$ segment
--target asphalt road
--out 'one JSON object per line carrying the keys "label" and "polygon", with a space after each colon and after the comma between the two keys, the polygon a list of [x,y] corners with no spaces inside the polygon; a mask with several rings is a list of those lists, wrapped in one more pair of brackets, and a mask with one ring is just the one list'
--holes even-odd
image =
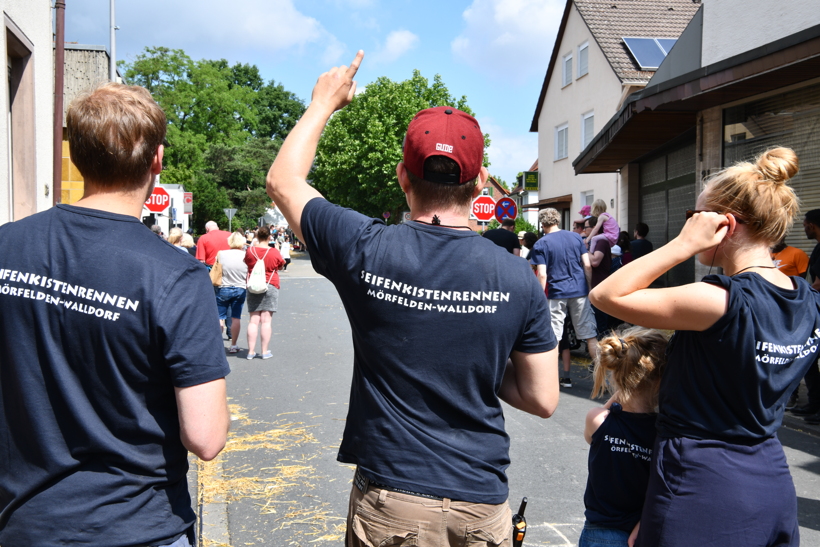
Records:
{"label": "asphalt road", "polygon": [[[234,418],[231,439],[219,462],[211,467],[199,465],[199,500],[204,502],[203,545],[264,545],[275,546],[342,545],[353,467],[336,462],[336,452],[343,432],[352,370],[352,346],[347,318],[332,284],[314,273],[306,258],[295,256],[289,271],[282,274],[279,311],[274,317],[272,345],[273,360],[246,360],[245,322],[239,344],[242,352],[228,357],[233,370],[227,382]],[[558,411],[545,421],[505,406],[506,426],[511,437],[510,504],[516,510],[522,496],[529,497],[527,546],[575,546],[582,528],[588,447],[582,436],[584,415],[596,403],[588,398],[590,386],[582,359],[574,359],[573,372],[574,388],[562,390]],[[784,427],[780,432],[797,489],[802,545],[820,545],[820,437],[816,429],[806,432]],[[791,419],[786,424],[801,428],[802,422]]]}

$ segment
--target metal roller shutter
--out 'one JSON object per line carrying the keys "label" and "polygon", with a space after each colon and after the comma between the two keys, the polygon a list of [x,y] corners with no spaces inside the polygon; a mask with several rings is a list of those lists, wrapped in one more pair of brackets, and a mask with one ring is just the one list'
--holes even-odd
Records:
{"label": "metal roller shutter", "polygon": [[801,214],[795,226],[787,237],[787,244],[800,248],[810,254],[816,243],[814,240],[807,240],[800,224],[804,212],[820,207],[820,84],[807,87],[746,104],[726,109],[724,113],[724,166],[729,166],[739,161],[750,161],[763,150],[775,146],[785,146],[793,149],[800,160],[800,173],[789,183],[801,201]]}
{"label": "metal roller shutter", "polygon": [[[696,198],[695,189],[696,149],[693,141],[665,151],[661,155],[641,162],[640,175],[640,213],[641,221],[649,226],[648,238],[656,250],[678,235],[685,222],[685,211],[694,207]],[[695,274],[694,259],[690,259],[671,270],[655,282],[652,286],[675,286],[693,282]]]}

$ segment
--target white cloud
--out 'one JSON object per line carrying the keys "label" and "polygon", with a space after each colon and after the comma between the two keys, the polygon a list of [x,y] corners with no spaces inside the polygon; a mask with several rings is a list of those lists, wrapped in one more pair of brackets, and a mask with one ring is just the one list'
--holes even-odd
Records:
{"label": "white cloud", "polygon": [[[326,63],[337,62],[345,46],[316,19],[299,11],[292,0],[235,0],[231,2],[222,2],[195,0],[144,0],[139,3],[122,3],[117,12],[117,23],[122,29],[118,34],[118,40],[123,40],[125,47],[131,42],[185,49],[187,53],[195,50],[205,57],[231,59],[250,48],[272,59],[307,53],[319,57]],[[88,11],[98,10],[98,0],[77,0],[72,9]],[[159,11],[163,17],[155,17]]]}
{"label": "white cloud", "polygon": [[322,63],[326,65],[338,65],[339,62],[346,50],[346,46],[332,35],[322,55]]}
{"label": "white cloud", "polygon": [[462,14],[466,25],[462,33],[452,41],[451,47],[455,57],[488,76],[505,78],[520,83],[535,75],[542,76],[546,71],[557,31],[565,5],[565,0],[475,0]]}
{"label": "white cloud", "polygon": [[490,135],[491,143],[487,151],[490,163],[489,171],[492,175],[500,177],[510,185],[511,189],[516,185],[515,178],[517,173],[528,169],[538,157],[538,148],[537,135],[533,133],[523,133],[510,134],[502,127],[493,123],[491,119],[479,117],[478,120],[482,130]]}
{"label": "white cloud", "polygon": [[375,65],[383,65],[392,63],[418,44],[420,38],[415,34],[406,30],[397,30],[390,33],[387,38],[383,47],[371,56],[371,63]]}
{"label": "white cloud", "polygon": [[[298,11],[291,0],[244,0],[240,8],[235,3],[227,2],[212,4],[209,10],[195,9],[195,2],[186,1],[172,4],[193,4],[190,9],[186,10],[189,21],[186,26],[192,24],[209,31],[210,39],[215,39],[224,44],[268,48],[275,52],[296,48],[301,48],[312,43],[323,45],[336,39],[322,26],[319,21]],[[173,18],[175,25],[180,25],[180,19]]]}
{"label": "white cloud", "polygon": [[372,7],[376,5],[378,0],[336,0],[335,3],[344,7],[348,7],[354,9],[360,9]]}

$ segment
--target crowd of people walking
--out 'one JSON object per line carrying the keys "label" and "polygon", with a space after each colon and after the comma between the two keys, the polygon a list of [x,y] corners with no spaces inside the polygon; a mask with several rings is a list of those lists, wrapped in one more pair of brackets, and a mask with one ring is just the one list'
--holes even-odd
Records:
{"label": "crowd of people walking", "polygon": [[[800,166],[791,149],[776,148],[715,174],[706,183],[678,236],[654,251],[645,224],[637,223],[631,239],[600,199],[565,231],[558,210],[547,208],[538,213],[543,235],[517,234],[508,222],[486,240],[468,228],[470,206],[490,176],[483,164],[484,136],[475,117],[447,105],[419,111],[410,122],[395,175],[410,207],[410,221],[390,226],[327,201],[307,181],[322,131],[331,116],[353,100],[362,51],[351,64],[321,74],[306,112],[284,141],[266,180],[268,195],[278,204],[296,238],[309,244],[312,267],[333,282],[351,323],[354,358],[348,414],[337,460],[353,466],[345,545],[510,545],[512,528],[507,473],[510,457],[502,402],[546,420],[557,410],[560,388],[572,386],[567,348],[570,322],[590,352],[595,396],[610,392],[609,401],[587,413],[583,435],[590,446],[581,547],[719,545],[723,547],[798,546],[800,541],[795,490],[777,430],[804,375],[809,391],[808,417],[820,411],[817,359],[820,338],[820,244],[807,262],[783,244],[798,212],[798,201],[788,183]],[[286,235],[263,226],[250,235],[223,231],[212,221],[196,243],[174,228],[164,243],[138,221],[144,197],[162,170],[166,117],[145,89],[108,83],[74,100],[66,115],[71,155],[85,179],[86,196],[74,206],[63,205],[0,228],[1,337],[22,342],[0,350],[0,447],[0,543],[6,546],[55,545],[191,547],[197,542],[186,478],[188,451],[210,461],[225,447],[229,423],[225,377],[230,372],[219,330],[231,338],[226,355],[237,354],[243,306],[248,307],[247,358],[271,359],[271,320],[279,305],[279,272],[289,264],[291,244]],[[652,288],[656,279],[693,256],[711,271],[703,280],[676,287]],[[812,210],[804,218],[805,235],[820,242],[820,210]],[[111,130],[126,116],[134,136]],[[45,237],[20,247],[38,229]],[[793,262],[798,275],[789,276],[784,265]],[[799,275],[809,270],[814,287]]]}
{"label": "crowd of people walking", "polygon": [[[599,200],[581,211],[572,231],[560,230],[561,214],[549,207],[538,214],[543,235],[518,234],[529,260],[547,295],[555,335],[566,345],[569,320],[577,337],[586,339],[595,370],[595,395],[601,395],[607,386],[614,393],[605,406],[589,412],[585,435],[590,444],[589,479],[585,498],[587,522],[579,546],[614,545],[686,545],[718,541],[720,545],[796,545],[798,530],[794,488],[777,434],[785,409],[806,417],[807,423],[820,423],[817,354],[820,331],[820,297],[805,280],[806,271],[820,261],[820,252],[810,258],[784,241],[798,211],[798,199],[786,182],[798,172],[798,158],[791,149],[775,148],[762,153],[754,162],[734,165],[709,179],[680,235],[653,253],[646,223],[637,223],[631,240]],[[724,272],[680,287],[649,288],[666,271],[694,256],[703,264]],[[820,234],[820,210],[808,211],[803,224],[809,240]],[[808,404],[797,407],[797,389],[804,374],[809,392]],[[568,354],[560,386],[572,387]],[[665,334],[644,327],[676,332],[667,345]],[[698,522],[698,540],[693,540],[691,522]]]}

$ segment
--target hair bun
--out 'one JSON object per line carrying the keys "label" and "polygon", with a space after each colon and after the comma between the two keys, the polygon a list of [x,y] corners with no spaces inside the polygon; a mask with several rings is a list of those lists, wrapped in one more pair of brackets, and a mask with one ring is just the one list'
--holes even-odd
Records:
{"label": "hair bun", "polygon": [[784,147],[779,147],[767,150],[758,157],[756,163],[757,168],[763,176],[765,180],[769,180],[779,185],[784,183],[796,175],[799,169],[799,161],[797,156],[792,149]]}

